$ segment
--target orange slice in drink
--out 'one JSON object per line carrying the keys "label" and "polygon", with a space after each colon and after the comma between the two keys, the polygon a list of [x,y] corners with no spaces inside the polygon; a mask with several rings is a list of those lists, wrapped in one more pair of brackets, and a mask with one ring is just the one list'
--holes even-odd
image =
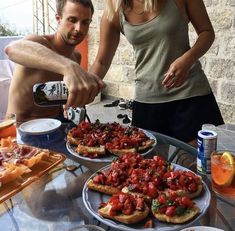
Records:
{"label": "orange slice in drink", "polygon": [[234,163],[233,157],[231,153],[227,151],[223,153],[222,156],[223,161],[226,163],[233,165]]}
{"label": "orange slice in drink", "polygon": [[213,180],[217,185],[224,186],[229,186],[231,183],[233,179],[235,171],[234,160],[232,154],[228,152],[224,152],[221,157],[220,156],[219,163],[215,166],[213,168],[212,175],[211,175]]}
{"label": "orange slice in drink", "polygon": [[15,123],[15,121],[11,119],[10,119],[0,122],[0,129],[2,129],[10,126]]}
{"label": "orange slice in drink", "polygon": [[15,120],[9,119],[1,122],[0,123],[0,138],[5,138],[10,136],[12,137],[16,137],[16,131]]}

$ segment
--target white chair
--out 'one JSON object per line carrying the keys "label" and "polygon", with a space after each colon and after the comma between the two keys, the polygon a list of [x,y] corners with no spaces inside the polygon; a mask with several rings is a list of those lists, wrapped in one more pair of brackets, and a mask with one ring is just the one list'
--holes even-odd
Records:
{"label": "white chair", "polygon": [[8,100],[9,88],[11,80],[13,74],[14,64],[12,61],[8,60],[0,60],[0,95],[1,93],[0,102],[0,114],[5,114],[7,109]]}
{"label": "white chair", "polygon": [[8,99],[8,95],[10,83],[13,73],[15,63],[11,61],[8,58],[8,57],[4,51],[4,49],[10,42],[23,38],[23,36],[0,36],[0,95],[1,93],[0,100],[0,114],[5,114],[5,113],[7,109]]}

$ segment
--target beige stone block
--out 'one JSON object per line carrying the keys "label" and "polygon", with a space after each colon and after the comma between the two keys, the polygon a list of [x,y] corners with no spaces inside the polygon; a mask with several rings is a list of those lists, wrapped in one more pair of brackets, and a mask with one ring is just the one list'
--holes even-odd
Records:
{"label": "beige stone block", "polygon": [[104,8],[104,1],[102,0],[97,0],[93,1],[94,6],[96,12],[98,10],[103,10]]}
{"label": "beige stone block", "polygon": [[94,62],[97,54],[98,50],[97,51],[98,48],[94,46],[89,46],[88,51],[88,64],[89,68],[92,64],[93,65]]}
{"label": "beige stone block", "polygon": [[132,85],[134,82],[134,81],[136,74],[134,69],[134,65],[124,65],[123,68],[123,75],[124,73],[123,81],[129,84],[131,83]]}
{"label": "beige stone block", "polygon": [[233,35],[234,36],[231,36],[225,37],[224,45],[223,50],[224,50],[223,52],[225,56],[226,54],[226,57],[231,59],[234,60],[235,60],[234,58],[235,56],[235,31]]}
{"label": "beige stone block", "polygon": [[134,52],[132,48],[128,46],[129,47],[125,47],[120,54],[120,59],[121,59],[120,61],[122,65],[134,65],[135,63]]}
{"label": "beige stone block", "polygon": [[212,5],[212,0],[205,0],[204,3],[206,7],[208,7]]}
{"label": "beige stone block", "polygon": [[212,23],[215,28],[220,29],[227,29],[231,28],[232,24],[232,9],[225,8],[221,8],[221,7],[219,8],[215,8],[210,14],[210,18]]}
{"label": "beige stone block", "polygon": [[225,123],[230,123],[235,124],[235,105],[232,105],[224,103],[219,103],[219,105],[221,112],[223,118]]}
{"label": "beige stone block", "polygon": [[97,46],[96,40],[98,39],[96,39],[97,35],[97,31],[93,28],[92,27],[89,31],[88,38],[88,44],[95,44]]}
{"label": "beige stone block", "polygon": [[218,80],[215,80],[209,79],[209,82],[212,90],[215,96],[217,96],[218,99],[217,93],[218,91]]}
{"label": "beige stone block", "polygon": [[120,36],[120,40],[119,45],[120,47],[124,47],[128,45],[131,46],[126,38],[122,33]]}
{"label": "beige stone block", "polygon": [[119,94],[121,97],[122,98],[129,99],[133,99],[134,97],[134,85],[121,84],[119,88]]}
{"label": "beige stone block", "polygon": [[111,67],[112,69],[112,65],[120,65],[120,50],[118,49],[115,53],[113,58],[112,61],[110,69]]}
{"label": "beige stone block", "polygon": [[[229,4],[230,6],[235,6],[235,0],[229,0]],[[234,8],[235,7],[233,7],[233,8]]]}
{"label": "beige stone block", "polygon": [[225,82],[226,81],[222,82],[220,90],[220,94],[222,102],[224,102],[228,103],[232,105],[235,105],[235,81],[227,81]]}
{"label": "beige stone block", "polygon": [[105,77],[106,80],[112,82],[123,82],[123,71],[122,66],[118,65],[112,65],[112,66],[108,72]]}
{"label": "beige stone block", "polygon": [[208,70],[208,77],[216,79],[220,79],[223,78],[224,80],[227,79],[233,79],[234,74],[234,70],[235,62],[231,60],[227,59],[219,59],[211,58],[208,62],[209,67]]}
{"label": "beige stone block", "polygon": [[102,92],[102,94],[110,96],[119,97],[120,97],[119,94],[119,84],[110,82],[109,81],[105,81],[106,86]]}

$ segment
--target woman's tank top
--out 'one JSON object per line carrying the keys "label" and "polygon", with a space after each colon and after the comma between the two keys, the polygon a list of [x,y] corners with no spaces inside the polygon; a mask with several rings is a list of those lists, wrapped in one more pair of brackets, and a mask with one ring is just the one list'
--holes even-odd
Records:
{"label": "woman's tank top", "polygon": [[120,24],[122,32],[133,47],[134,49],[136,61],[135,69],[136,73],[135,80],[135,100],[144,103],[159,103],[166,102],[197,96],[209,94],[211,91],[209,83],[202,69],[199,61],[195,62],[190,71],[186,81],[183,85],[177,88],[167,89],[163,87],[162,82],[167,71],[171,63],[183,54],[189,49],[190,49],[188,31],[188,24],[185,18],[181,14],[174,0],[166,0],[164,5],[159,15],[147,22],[136,25],[131,24],[126,21],[123,12],[120,13]]}

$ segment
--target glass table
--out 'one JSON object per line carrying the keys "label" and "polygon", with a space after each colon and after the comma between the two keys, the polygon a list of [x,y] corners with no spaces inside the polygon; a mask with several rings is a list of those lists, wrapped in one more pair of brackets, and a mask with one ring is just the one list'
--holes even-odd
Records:
{"label": "glass table", "polygon": [[[43,231],[58,230],[67,231],[81,224],[95,224],[100,226],[107,230],[119,230],[107,226],[92,217],[83,204],[82,195],[83,186],[86,180],[92,173],[103,166],[92,163],[94,168],[90,168],[91,165],[86,163],[79,163],[75,156],[71,155],[66,149],[65,144],[65,137],[66,131],[70,128],[68,124],[63,124],[59,130],[48,135],[43,135],[31,137],[27,137],[21,136],[18,141],[40,147],[48,148],[55,151],[66,154],[67,159],[63,162],[51,170],[45,175],[29,185],[20,192],[4,202],[0,206],[0,229],[6,231],[26,231],[30,230],[39,231]],[[208,176],[203,176],[203,179],[210,189],[212,197],[208,211],[202,219],[193,225],[213,226],[222,229],[226,231],[230,231],[234,230],[235,224],[235,208],[234,201],[225,200],[214,193],[211,189],[210,180]],[[197,154],[197,150],[191,146],[185,143],[175,139],[158,133],[152,132],[158,142],[157,149],[163,144],[170,145],[169,151],[169,159],[179,164],[182,159],[177,156],[187,155],[195,158]]]}

